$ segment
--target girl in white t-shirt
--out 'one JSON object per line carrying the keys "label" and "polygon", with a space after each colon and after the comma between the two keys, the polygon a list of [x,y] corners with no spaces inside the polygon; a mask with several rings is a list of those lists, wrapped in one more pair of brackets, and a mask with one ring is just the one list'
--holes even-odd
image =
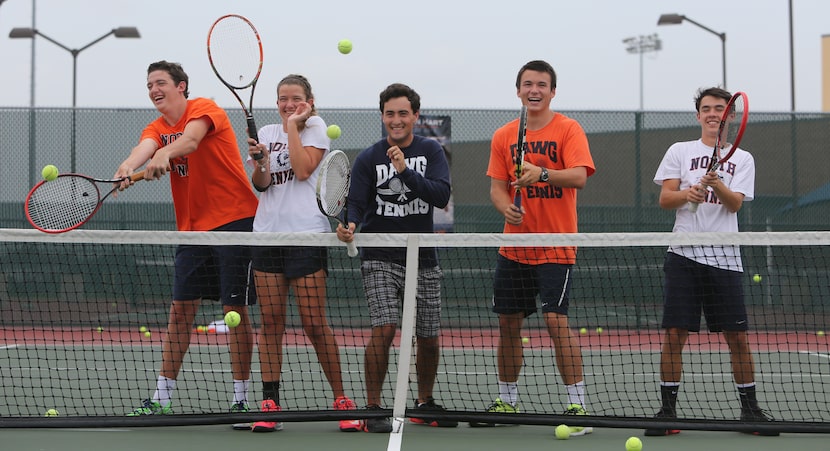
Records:
{"label": "girl in white t-shirt", "polygon": [[[264,126],[258,132],[259,143],[249,138],[249,163],[254,167],[251,178],[254,188],[261,193],[253,227],[253,232],[332,232],[328,218],[316,208],[316,182],[320,163],[329,150],[330,141],[326,133],[326,124],[317,114],[310,84],[304,76],[293,74],[282,79],[277,86],[277,105],[282,123]],[[280,411],[279,393],[286,308],[290,289],[294,292],[304,331],[313,345],[324,373],[333,391],[335,410],[356,410],[355,403],[344,394],[338,345],[326,315],[327,248],[323,247],[254,247],[252,264],[261,314],[259,344],[263,390],[262,411]],[[250,426],[254,432],[271,432],[282,428],[281,422],[259,421]],[[340,420],[340,431],[358,431],[360,426],[359,420]]]}

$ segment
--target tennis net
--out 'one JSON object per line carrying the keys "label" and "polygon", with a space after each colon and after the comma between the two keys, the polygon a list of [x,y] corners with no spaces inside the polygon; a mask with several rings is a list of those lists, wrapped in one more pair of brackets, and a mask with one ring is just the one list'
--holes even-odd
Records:
{"label": "tennis net", "polygon": [[[528,235],[478,234],[364,234],[357,237],[359,247],[404,247],[411,257],[422,248],[437,248],[442,271],[442,352],[434,396],[448,411],[432,415],[466,421],[554,425],[573,422],[596,427],[647,427],[660,406],[659,390],[663,275],[662,264],[668,246],[726,242],[740,247],[759,402],[777,420],[770,427],[793,432],[830,432],[830,344],[822,331],[830,327],[830,232],[751,232],[720,234],[641,233]],[[80,230],[54,236],[22,229],[0,229],[0,254],[3,260],[0,282],[0,374],[4,381],[0,403],[0,427],[25,427],[216,424],[276,417],[285,422],[345,419],[355,414],[332,409],[333,395],[302,325],[294,298],[289,300],[280,393],[283,412],[264,414],[255,411],[261,397],[259,355],[254,352],[249,403],[253,409],[248,414],[229,414],[232,386],[228,340],[220,303],[204,299],[193,327],[190,347],[177,382],[171,416],[127,417],[155,388],[171,299],[174,253],[178,245],[247,246],[317,246],[328,248],[327,316],[338,340],[345,393],[361,405],[365,404],[363,359],[371,328],[362,283],[359,259],[350,259],[333,234],[278,234],[111,231]],[[486,413],[485,409],[498,395],[495,349],[498,343],[498,316],[491,312],[493,278],[498,247],[578,246],[570,298],[570,326],[581,344],[587,393],[585,418],[564,417],[566,394],[556,367],[552,343],[539,314],[527,317],[523,331],[524,365],[519,382],[519,414]],[[731,369],[729,352],[721,334],[706,332],[705,322],[701,333],[691,334],[684,353],[683,383],[675,425],[685,429],[740,430],[751,427],[738,421],[740,408]],[[417,395],[411,345],[415,290],[410,283],[404,287],[403,336],[394,341],[382,396],[385,409],[364,416],[419,416],[411,404]],[[255,328],[262,324],[258,307],[250,308]],[[48,408],[60,411],[58,417],[43,417]]]}

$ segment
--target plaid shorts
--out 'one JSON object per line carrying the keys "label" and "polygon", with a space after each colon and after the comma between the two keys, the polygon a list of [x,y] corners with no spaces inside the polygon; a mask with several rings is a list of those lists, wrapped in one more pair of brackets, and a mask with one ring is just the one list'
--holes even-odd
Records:
{"label": "plaid shorts", "polygon": [[[377,327],[390,324],[397,325],[400,317],[399,309],[402,304],[404,293],[405,266],[393,263],[375,260],[368,260],[361,263],[361,267],[364,289],[367,299],[372,326]],[[440,333],[441,299],[441,282],[443,278],[443,274],[439,266],[428,268],[419,268],[416,299],[417,300],[415,336],[427,338],[438,337]]]}

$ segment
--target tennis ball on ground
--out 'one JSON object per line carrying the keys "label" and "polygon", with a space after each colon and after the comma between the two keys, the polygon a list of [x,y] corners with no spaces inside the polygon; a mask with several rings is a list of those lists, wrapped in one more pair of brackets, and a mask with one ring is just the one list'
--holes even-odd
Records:
{"label": "tennis ball on ground", "polygon": [[59,411],[53,408],[54,409],[48,409],[45,414],[44,416],[47,417],[55,417],[59,416]]}
{"label": "tennis ball on ground", "polygon": [[601,327],[597,327],[596,329],[596,333],[599,334],[601,334],[603,332],[603,328]]}
{"label": "tennis ball on ground", "polygon": [[328,137],[333,140],[338,139],[341,135],[342,132],[340,127],[338,125],[332,124],[327,127],[327,132],[326,132]]}
{"label": "tennis ball on ground", "polygon": [[567,425],[561,424],[555,428],[555,435],[558,440],[565,440],[569,438],[570,436],[570,429]]}
{"label": "tennis ball on ground", "polygon": [[44,180],[48,181],[52,181],[56,179],[59,173],[59,172],[56,166],[50,164],[43,167],[42,172],[42,176]]}
{"label": "tennis ball on ground", "polygon": [[643,446],[641,440],[637,437],[629,437],[625,443],[625,447],[626,451],[641,451]]}
{"label": "tennis ball on ground", "polygon": [[341,54],[348,54],[352,51],[353,47],[352,42],[348,39],[341,39],[338,43],[338,49]]}
{"label": "tennis ball on ground", "polygon": [[227,326],[233,328],[237,327],[241,321],[241,317],[239,313],[235,311],[230,311],[225,314],[224,321]]}
{"label": "tennis ball on ground", "polygon": [[752,278],[752,281],[756,283],[760,283],[762,280],[762,278],[760,274],[754,274]]}
{"label": "tennis ball on ground", "polygon": [[522,341],[523,344],[526,344],[530,342],[530,339],[527,337],[522,337],[521,341]]}
{"label": "tennis ball on ground", "polygon": [[147,332],[148,330],[146,326],[141,326],[139,329],[140,332],[143,333]]}
{"label": "tennis ball on ground", "polygon": [[579,333],[583,335],[587,334],[588,331],[587,328],[583,327],[581,329],[580,327]]}

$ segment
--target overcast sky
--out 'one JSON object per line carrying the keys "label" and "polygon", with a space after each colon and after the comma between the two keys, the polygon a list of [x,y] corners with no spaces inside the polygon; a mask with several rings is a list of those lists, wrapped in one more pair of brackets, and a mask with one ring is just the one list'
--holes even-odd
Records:
{"label": "overcast sky", "polygon": [[[753,111],[790,111],[790,63],[789,0],[525,0],[521,2],[444,0],[398,1],[381,0],[321,1],[255,0],[35,0],[35,28],[69,48],[81,48],[117,26],[136,26],[142,39],[117,39],[111,36],[78,54],[77,101],[78,107],[151,107],[145,86],[147,64],[163,59],[182,63],[191,78],[191,96],[212,97],[223,106],[233,107],[236,102],[211,72],[206,53],[206,34],[215,19],[230,12],[247,16],[260,29],[266,60],[254,107],[273,107],[275,83],[287,73],[302,73],[310,79],[320,108],[376,107],[378,93],[391,82],[406,82],[422,95],[422,108],[516,108],[515,74],[530,59],[546,59],[560,75],[554,110],[637,110],[640,104],[640,55],[628,53],[622,39],[658,33],[663,49],[643,54],[644,108],[648,110],[692,110],[692,98],[698,87],[722,84],[721,42],[718,36],[687,22],[678,25],[656,26],[662,13],[679,13],[718,32],[726,31],[727,89],[747,91]],[[821,36],[830,33],[830,0],[793,0],[796,111],[821,111]],[[28,106],[30,102],[31,40],[7,38],[12,27],[32,27],[33,0],[4,0],[0,6],[0,87],[0,106]],[[39,37],[35,47],[35,105],[64,107],[72,103],[72,54]],[[335,49],[340,38],[352,39],[355,51],[341,56]]]}

